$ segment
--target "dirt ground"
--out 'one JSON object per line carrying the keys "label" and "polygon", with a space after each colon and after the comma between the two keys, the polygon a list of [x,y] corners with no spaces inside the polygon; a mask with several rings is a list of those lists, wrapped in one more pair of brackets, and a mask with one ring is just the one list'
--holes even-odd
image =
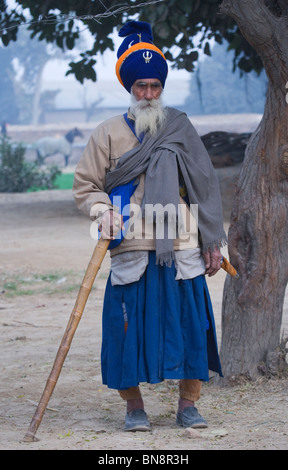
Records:
{"label": "dirt ground", "polygon": [[[5,450],[135,450],[147,451],[166,450],[288,450],[288,410],[287,379],[266,379],[225,388],[211,381],[204,385],[202,398],[198,403],[199,412],[207,419],[209,427],[192,434],[174,424],[177,404],[177,383],[169,381],[153,386],[145,384],[142,388],[147,412],[152,425],[151,432],[124,433],[123,428],[125,406],[116,393],[102,386],[100,368],[101,325],[102,300],[109,266],[109,257],[105,259],[95,283],[57,384],[37,433],[38,442],[28,443],[22,441],[43,391],[74,304],[81,281],[96,242],[90,236],[90,221],[80,214],[75,207],[70,191],[49,191],[29,194],[0,194],[1,237],[0,252],[1,283],[0,288],[1,375],[0,449]],[[225,275],[222,270],[217,276],[208,280],[214,307],[219,341],[221,332],[221,300]],[[283,322],[286,335],[288,330],[288,310],[286,301]]]}

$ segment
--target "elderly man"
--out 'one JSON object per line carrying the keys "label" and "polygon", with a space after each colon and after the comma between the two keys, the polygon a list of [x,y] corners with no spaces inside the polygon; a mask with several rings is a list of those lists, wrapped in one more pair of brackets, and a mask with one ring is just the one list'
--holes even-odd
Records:
{"label": "elderly man", "polygon": [[165,56],[153,43],[152,31],[148,23],[132,21],[122,27],[118,35],[124,38],[118,52],[116,73],[120,82],[132,96],[128,113],[107,120],[98,126],[91,137],[76,170],[73,191],[77,206],[98,223],[102,237],[110,239],[111,271],[107,283],[103,308],[103,332],[101,358],[103,384],[118,391],[127,405],[124,429],[128,431],[149,430],[150,426],[141,394],[140,383],[158,383],[166,379],[179,379],[179,397],[176,423],[185,427],[207,427],[207,422],[198,412],[195,403],[200,397],[202,382],[209,381],[209,369],[222,375],[218,353],[213,313],[204,274],[213,275],[220,269],[221,248],[226,242],[218,183],[208,155],[198,135],[185,114],[177,110],[163,106],[162,97],[168,70]]}

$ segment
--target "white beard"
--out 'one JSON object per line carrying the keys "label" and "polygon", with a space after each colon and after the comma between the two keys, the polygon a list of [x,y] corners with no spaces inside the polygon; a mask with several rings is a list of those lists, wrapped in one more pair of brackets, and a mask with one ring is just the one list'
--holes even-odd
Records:
{"label": "white beard", "polygon": [[137,136],[139,136],[143,133],[149,132],[151,135],[155,135],[158,129],[162,127],[165,121],[167,113],[166,109],[163,105],[162,98],[149,100],[144,99],[137,101],[135,97],[131,92],[131,99],[130,112],[134,115],[135,119],[135,131]]}

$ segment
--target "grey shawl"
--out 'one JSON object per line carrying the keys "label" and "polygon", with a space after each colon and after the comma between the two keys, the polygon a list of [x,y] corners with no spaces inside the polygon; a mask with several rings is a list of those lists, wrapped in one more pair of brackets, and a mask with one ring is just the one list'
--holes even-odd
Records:
{"label": "grey shawl", "polygon": [[[145,204],[160,204],[164,207],[168,204],[173,204],[177,210],[179,202],[179,169],[183,179],[188,193],[189,203],[198,205],[198,222],[202,251],[205,252],[216,247],[221,247],[227,243],[227,238],[223,226],[222,206],[218,181],[209,156],[201,140],[193,126],[185,114],[173,108],[168,108],[167,117],[164,126],[153,136],[146,134],[141,144],[124,154],[113,171],[107,173],[105,190],[108,194],[115,187],[130,182],[142,173],[146,173],[144,198],[142,205],[145,214]],[[164,240],[156,240],[156,250],[157,262],[170,265],[174,255],[173,249],[174,241],[168,238],[166,228]]]}

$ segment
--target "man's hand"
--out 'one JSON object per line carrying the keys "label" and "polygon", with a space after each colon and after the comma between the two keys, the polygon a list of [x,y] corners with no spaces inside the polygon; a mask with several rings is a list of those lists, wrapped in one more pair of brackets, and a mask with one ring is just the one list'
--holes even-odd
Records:
{"label": "man's hand", "polygon": [[208,252],[204,253],[203,254],[206,270],[205,274],[206,274],[210,277],[214,275],[218,272],[221,267],[221,261],[222,255],[219,249],[214,247],[213,251],[209,250]]}
{"label": "man's hand", "polygon": [[123,219],[122,215],[121,215],[116,212],[112,210],[107,210],[103,215],[101,218],[101,222],[99,226],[99,231],[101,232],[101,236],[105,239],[115,239],[116,235],[119,231],[120,229],[124,229]]}

